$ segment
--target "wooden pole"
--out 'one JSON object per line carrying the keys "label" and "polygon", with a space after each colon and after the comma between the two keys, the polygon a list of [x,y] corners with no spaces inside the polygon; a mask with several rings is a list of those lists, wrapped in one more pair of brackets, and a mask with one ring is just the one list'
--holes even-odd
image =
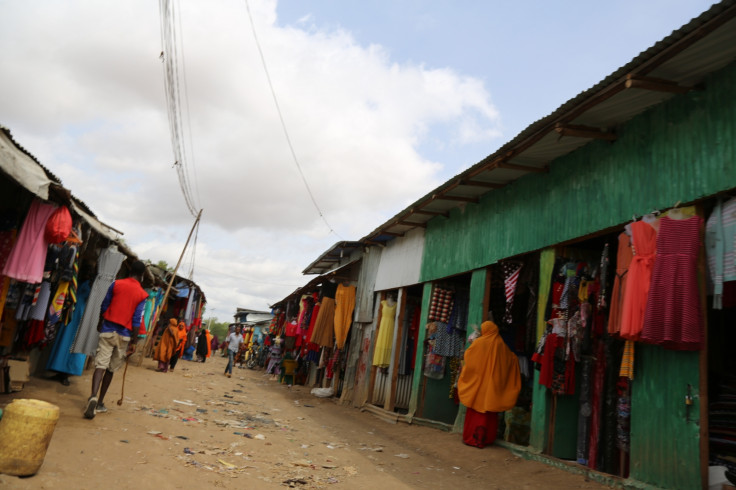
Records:
{"label": "wooden pole", "polygon": [[149,357],[151,354],[155,330],[159,315],[159,313],[163,310],[176,277],[176,273],[180,265],[193,233],[200,220],[203,209],[201,209],[198,214],[188,236],[181,254],[173,272],[161,303],[161,307],[156,310],[150,331],[143,349],[143,355],[140,356],[138,366],[142,364],[143,357]]}

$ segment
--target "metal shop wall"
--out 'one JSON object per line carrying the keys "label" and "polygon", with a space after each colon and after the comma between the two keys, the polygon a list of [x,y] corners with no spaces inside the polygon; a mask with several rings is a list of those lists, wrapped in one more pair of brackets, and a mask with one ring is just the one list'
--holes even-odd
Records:
{"label": "metal shop wall", "polygon": [[549,173],[529,175],[504,188],[487,193],[477,205],[469,204],[462,210],[453,210],[449,218],[437,217],[428,222],[420,281],[425,282],[480,268],[504,258],[554,245],[626,222],[635,214],[640,215],[655,209],[672,207],[677,201],[687,202],[731,188],[736,184],[736,64],[732,64],[706,79],[705,89],[678,96],[639,115],[617,130],[618,139],[614,142],[595,141],[551,163]]}
{"label": "metal shop wall", "polygon": [[[448,219],[436,218],[428,223],[421,281],[430,281],[478,268],[505,258],[567,241],[620,225],[654,209],[666,209],[678,202],[687,203],[733,188],[736,181],[736,64],[732,64],[706,79],[705,89],[676,97],[641,114],[617,130],[618,140],[612,143],[597,141],[551,163],[549,173],[528,176],[503,189],[488,193],[478,205],[469,205],[462,211],[454,210]],[[695,405],[688,414],[682,401],[689,386],[696,400],[700,393],[700,367],[698,353],[669,351],[655,346],[642,346],[637,353],[639,370],[632,391],[631,479],[665,488],[696,488],[700,486],[700,449],[699,406]],[[533,432],[545,425],[546,409],[544,397],[534,397],[535,411],[532,423]]]}

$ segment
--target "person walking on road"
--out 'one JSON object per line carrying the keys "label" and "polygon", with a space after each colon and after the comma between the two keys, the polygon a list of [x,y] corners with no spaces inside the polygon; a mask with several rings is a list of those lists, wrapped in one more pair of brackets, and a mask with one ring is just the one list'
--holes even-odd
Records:
{"label": "person walking on road", "polygon": [[234,357],[244,340],[241,331],[241,327],[237,325],[234,332],[229,333],[225,340],[228,344],[228,363],[224,373],[227,377],[231,377],[234,361]]}
{"label": "person walking on road", "polygon": [[157,372],[168,372],[170,362],[179,348],[179,332],[177,326],[177,318],[171,318],[167,327],[164,331],[156,348],[153,358],[158,361]]}
{"label": "person walking on road", "polygon": [[173,372],[176,365],[179,359],[183,356],[185,346],[187,339],[186,323],[180,321],[178,325],[178,337],[179,341],[178,348],[174,353],[171,358],[170,363],[170,371]]}
{"label": "person walking on road", "polygon": [[101,322],[98,328],[100,332],[95,358],[95,369],[92,380],[91,395],[87,401],[84,413],[85,418],[92,419],[96,413],[103,413],[107,411],[103,401],[111,382],[113,375],[122,365],[124,360],[134,352],[138,337],[138,332],[146,300],[148,295],[141,285],[146,265],[140,261],[135,261],[131,266],[131,274],[129,278],[115,281],[111,284],[101,305]]}

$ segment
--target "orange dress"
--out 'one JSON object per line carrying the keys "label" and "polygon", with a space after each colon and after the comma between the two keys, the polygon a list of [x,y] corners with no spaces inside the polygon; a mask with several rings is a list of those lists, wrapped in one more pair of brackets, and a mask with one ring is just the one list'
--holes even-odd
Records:
{"label": "orange dress", "polygon": [[653,226],[643,221],[638,221],[631,224],[633,257],[629,269],[622,310],[620,334],[622,338],[638,341],[643,328],[644,318],[656,254],[656,244],[657,232]]}
{"label": "orange dress", "polygon": [[609,334],[618,334],[621,329],[621,321],[623,302],[628,276],[628,272],[633,256],[630,237],[625,233],[621,233],[618,238],[618,247],[616,265],[616,271],[610,303],[610,308],[608,330]]}

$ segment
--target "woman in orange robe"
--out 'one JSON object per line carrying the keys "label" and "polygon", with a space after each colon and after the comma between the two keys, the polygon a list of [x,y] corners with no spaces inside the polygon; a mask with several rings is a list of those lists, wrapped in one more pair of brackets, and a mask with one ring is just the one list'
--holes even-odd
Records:
{"label": "woman in orange robe", "polygon": [[518,358],[507,346],[499,334],[497,325],[489,320],[481,324],[481,335],[469,346],[464,355],[464,364],[458,382],[458,394],[461,403],[467,407],[463,436],[463,443],[480,448],[495,441],[498,425],[498,413],[509,410],[515,406],[521,386],[520,368]]}
{"label": "woman in orange robe", "polygon": [[179,322],[177,328],[178,342],[177,347],[174,352],[170,360],[170,371],[174,371],[175,366],[179,358],[183,356],[185,344],[186,344],[187,336],[186,326],[184,322]]}
{"label": "woman in orange robe", "polygon": [[170,361],[178,346],[179,336],[177,326],[177,321],[175,318],[171,318],[167,327],[164,331],[154,354],[154,359],[159,361],[158,368],[158,372],[168,372]]}

